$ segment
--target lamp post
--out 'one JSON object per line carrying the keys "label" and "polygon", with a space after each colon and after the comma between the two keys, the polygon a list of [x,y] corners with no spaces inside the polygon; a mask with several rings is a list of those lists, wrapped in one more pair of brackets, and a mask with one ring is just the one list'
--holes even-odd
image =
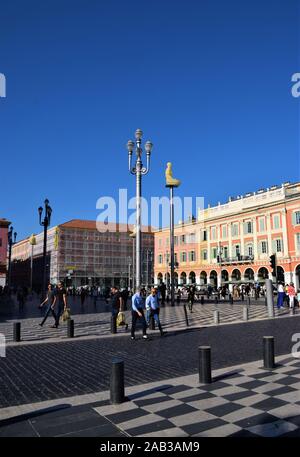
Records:
{"label": "lamp post", "polygon": [[[47,230],[51,220],[52,209],[49,204],[49,200],[45,198],[44,205],[44,210],[42,206],[41,205],[38,209],[39,217],[39,221],[40,225],[44,227],[43,251],[43,270],[42,275],[43,273],[42,284],[42,295],[43,295],[46,289],[46,265],[47,243]],[[42,221],[42,217],[44,211],[44,218]]]}
{"label": "lamp post", "polygon": [[173,178],[172,171],[172,166],[171,162],[168,162],[166,172],[165,171],[166,179],[166,187],[170,189],[170,270],[171,300],[171,306],[175,306],[175,265],[174,242],[174,188],[180,186],[180,180]]}
{"label": "lamp post", "polygon": [[8,232],[8,244],[9,248],[8,267],[8,271],[7,284],[9,292],[10,292],[11,282],[11,263],[12,247],[16,242],[17,232],[15,232],[13,231],[13,227],[11,226],[9,231]]}
{"label": "lamp post", "polygon": [[[142,153],[141,140],[143,133],[140,129],[136,129],[135,136],[136,142],[130,140],[127,142],[128,158],[128,167],[130,173],[136,176],[136,226],[135,224],[136,251],[135,274],[136,272],[135,285],[138,289],[141,285],[141,192],[142,176],[148,174],[150,167],[150,157],[153,144],[149,141],[145,142],[145,147],[147,162],[146,167],[143,167],[142,160]],[[132,166],[132,154],[135,147],[136,155],[136,161],[134,166]]]}
{"label": "lamp post", "polygon": [[152,253],[151,249],[147,249],[146,252],[146,286],[148,290],[149,282],[149,262],[152,262]]}
{"label": "lamp post", "polygon": [[30,290],[32,294],[33,278],[33,257],[34,245],[36,245],[36,239],[34,235],[35,234],[32,234],[29,240],[29,242],[31,246],[31,258],[30,275]]}

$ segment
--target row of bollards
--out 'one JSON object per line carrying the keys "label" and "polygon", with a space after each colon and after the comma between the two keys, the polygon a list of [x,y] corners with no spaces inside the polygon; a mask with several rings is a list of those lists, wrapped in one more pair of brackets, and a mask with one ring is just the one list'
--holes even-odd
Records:
{"label": "row of bollards", "polygon": [[[21,340],[21,323],[19,322],[14,322],[13,325],[13,341],[16,342],[20,342]],[[68,319],[67,322],[67,337],[70,338],[74,338],[74,320],[70,319]]]}
{"label": "row of bollards", "polygon": [[[211,346],[200,346],[199,349],[198,359],[199,363],[199,382],[202,384],[208,384],[212,382],[211,365]],[[275,359],[274,340],[274,336],[263,336],[263,369],[275,369]]]}
{"label": "row of bollards", "polygon": [[[124,366],[124,360],[117,358],[113,358],[112,360],[110,382],[110,402],[113,404],[119,404],[125,401]],[[198,357],[199,379],[199,384],[209,384],[213,382],[211,364],[211,346],[200,346],[198,349]],[[273,336],[263,336],[263,369],[275,369],[274,337]]]}

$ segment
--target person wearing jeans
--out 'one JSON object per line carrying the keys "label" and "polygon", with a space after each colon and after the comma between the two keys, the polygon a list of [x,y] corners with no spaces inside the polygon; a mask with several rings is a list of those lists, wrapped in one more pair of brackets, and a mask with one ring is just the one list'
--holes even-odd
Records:
{"label": "person wearing jeans", "polygon": [[50,313],[52,313],[52,315],[56,321],[56,315],[54,311],[54,307],[56,302],[56,297],[53,290],[52,291],[52,286],[53,285],[49,284],[47,294],[45,299],[39,306],[39,308],[42,308],[45,304],[47,301],[47,306],[46,310],[45,315],[42,321],[39,325],[42,327],[46,321]]}
{"label": "person wearing jeans", "polygon": [[51,328],[58,328],[59,324],[59,321],[61,316],[66,309],[67,307],[67,295],[66,290],[63,286],[62,282],[58,282],[58,287],[56,291],[56,296],[58,304],[56,312],[56,316],[55,325]]}
{"label": "person wearing jeans", "polygon": [[140,319],[142,323],[143,331],[143,339],[148,339],[146,332],[147,325],[146,322],[144,315],[144,300],[141,294],[141,289],[137,289],[135,294],[133,295],[132,300],[132,320],[131,335],[131,339],[134,340],[135,338],[135,329],[137,320]]}
{"label": "person wearing jeans", "polygon": [[157,324],[160,331],[162,337],[164,334],[161,325],[159,317],[159,303],[158,301],[157,290],[154,288],[151,289],[151,294],[146,298],[147,319],[149,315],[149,322],[150,320],[150,316],[152,315]]}
{"label": "person wearing jeans", "polygon": [[282,283],[279,283],[278,287],[278,291],[277,306],[278,309],[283,308],[283,304],[285,296],[285,294],[284,287]]}

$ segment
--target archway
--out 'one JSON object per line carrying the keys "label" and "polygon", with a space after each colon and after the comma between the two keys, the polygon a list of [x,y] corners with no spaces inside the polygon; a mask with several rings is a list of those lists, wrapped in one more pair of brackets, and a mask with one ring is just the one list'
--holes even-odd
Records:
{"label": "archway", "polygon": [[174,279],[175,287],[179,286],[178,285],[178,274],[176,271],[174,274]]}
{"label": "archway", "polygon": [[229,275],[227,270],[222,270],[221,275],[221,281],[222,283],[230,281],[229,280]]}
{"label": "archway", "polygon": [[186,273],[184,272],[182,272],[180,276],[180,283],[181,285],[185,285],[186,283]]}
{"label": "archway", "polygon": [[244,273],[244,279],[247,281],[254,281],[254,272],[252,268],[247,268]]}
{"label": "archway", "polygon": [[233,282],[237,282],[241,280],[241,274],[240,270],[236,269],[235,268],[232,272],[231,278]]}
{"label": "archway", "polygon": [[217,272],[214,270],[213,269],[210,273],[209,280],[210,284],[214,287],[217,287]]}
{"label": "archway", "polygon": [[193,271],[189,273],[189,284],[195,284],[196,282],[196,276],[195,271],[194,273]]}
{"label": "archway", "polygon": [[280,282],[284,283],[285,282],[285,278],[284,271],[283,267],[279,266],[277,266],[277,281]]}
{"label": "archway", "polygon": [[258,271],[258,280],[259,282],[263,282],[266,281],[264,280],[269,278],[269,273],[267,268],[263,267],[261,267]]}
{"label": "archway", "polygon": [[203,270],[200,274],[200,285],[206,285],[207,283],[207,273],[204,271]]}

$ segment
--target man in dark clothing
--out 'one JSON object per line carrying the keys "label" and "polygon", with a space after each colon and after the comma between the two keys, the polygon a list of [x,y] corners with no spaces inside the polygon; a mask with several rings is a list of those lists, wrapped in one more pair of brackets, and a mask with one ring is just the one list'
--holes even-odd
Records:
{"label": "man in dark clothing", "polygon": [[159,289],[161,297],[161,305],[164,305],[166,296],[166,286],[163,281],[159,287]]}
{"label": "man in dark clothing", "polygon": [[113,286],[112,288],[111,286],[111,307],[112,319],[114,320],[114,324],[113,327],[116,328],[116,320],[119,312],[123,310],[123,301],[122,296],[117,287]]}
{"label": "man in dark clothing", "polygon": [[56,299],[57,305],[56,316],[55,325],[51,328],[58,328],[59,324],[59,320],[64,311],[67,307],[67,294],[66,290],[63,286],[62,282],[59,282],[56,291]]}
{"label": "man in dark clothing", "polygon": [[47,302],[47,305],[45,315],[42,321],[39,325],[42,327],[47,319],[51,312],[56,322],[56,315],[54,311],[54,307],[56,302],[56,297],[54,291],[52,290],[52,286],[50,283],[48,286],[48,289],[45,300],[39,305],[39,308],[42,308]]}

